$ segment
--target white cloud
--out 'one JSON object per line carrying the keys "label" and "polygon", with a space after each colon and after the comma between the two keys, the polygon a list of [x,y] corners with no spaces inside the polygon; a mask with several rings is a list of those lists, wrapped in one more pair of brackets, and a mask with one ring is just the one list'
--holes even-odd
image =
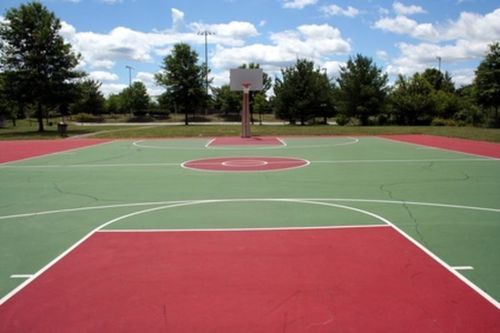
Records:
{"label": "white cloud", "polygon": [[500,8],[492,12],[485,15],[476,14],[474,13],[462,12],[458,20],[454,22],[452,21],[448,23],[448,25],[443,28],[441,34],[443,39],[448,39],[448,40],[464,38],[465,39],[485,41],[492,41],[500,39]]}
{"label": "white cloud", "polygon": [[[152,62],[155,56],[164,56],[170,52],[172,45],[183,42],[193,45],[204,43],[204,37],[199,35],[195,32],[188,32],[184,33],[172,31],[156,32],[142,32],[123,27],[116,27],[108,33],[79,32],[70,24],[62,21],[61,35],[72,44],[74,50],[83,56],[83,65],[95,69],[111,69],[120,60],[144,62]],[[226,24],[209,25],[205,26],[193,24],[192,28],[208,28],[217,34],[210,37],[210,42],[219,44],[223,46],[240,46],[244,44],[244,39],[250,37],[259,35],[255,26],[247,22],[238,22],[234,21]]]}
{"label": "white cloud", "polygon": [[317,3],[317,0],[283,0],[283,6],[284,8],[293,9],[302,9],[307,6],[314,5]]}
{"label": "white cloud", "polygon": [[[413,44],[407,42],[396,44],[400,54],[388,65],[387,70],[390,74],[401,74],[410,75],[417,71],[422,71],[429,67],[435,67],[437,63],[436,57],[441,57],[444,64],[450,65],[468,61],[476,61],[482,59],[487,51],[489,43],[500,40],[500,8],[484,15],[463,12],[456,21],[449,21],[445,24],[434,26],[430,24],[420,24],[406,17],[399,16],[395,19],[380,20],[376,22],[375,28],[402,34],[406,34],[426,41],[421,43]],[[462,84],[470,81],[471,75],[465,75],[461,73],[456,82]]]}
{"label": "white cloud", "polygon": [[248,22],[236,21],[232,21],[225,24],[214,24],[210,25],[201,23],[195,23],[191,24],[192,30],[197,32],[200,31],[209,31],[214,33],[214,38],[220,37],[241,40],[249,37],[253,37],[258,35],[258,31],[254,25]]}
{"label": "white cloud", "polygon": [[124,89],[128,87],[129,86],[125,84],[107,83],[103,83],[100,88],[100,90],[103,94],[106,97],[112,94],[117,94],[121,92]]}
{"label": "white cloud", "polygon": [[184,16],[185,16],[184,12],[174,8],[171,9],[172,23],[172,29],[173,31],[177,31],[181,28],[184,23]]}
{"label": "white cloud", "polygon": [[321,67],[325,69],[329,78],[336,78],[340,76],[340,67],[344,66],[347,64],[345,62],[333,61],[327,61],[323,63]]}
{"label": "white cloud", "polygon": [[138,72],[134,80],[135,81],[139,81],[143,82],[150,96],[157,96],[162,94],[165,90],[163,87],[157,85],[154,77],[155,73],[145,72]]}
{"label": "white cloud", "polygon": [[124,1],[122,0],[99,0],[102,2],[108,4],[114,4],[121,3]]}
{"label": "white cloud", "polygon": [[89,73],[89,77],[92,79],[99,81],[116,81],[119,79],[118,75],[117,75],[114,73],[103,71],[93,71]]}
{"label": "white cloud", "polygon": [[359,14],[359,10],[353,7],[349,6],[345,9],[341,7],[334,4],[330,5],[321,7],[321,11],[326,15],[331,16],[341,16],[354,17],[358,15]]}
{"label": "white cloud", "polygon": [[377,50],[376,53],[377,57],[381,60],[383,61],[387,61],[389,59],[389,55],[386,51],[382,50]]}
{"label": "white cloud", "polygon": [[418,39],[427,40],[437,40],[439,37],[439,33],[432,24],[426,23],[420,24],[415,21],[405,16],[400,15],[394,18],[383,18],[375,22],[374,27],[381,30],[395,33],[399,34],[408,35]]}
{"label": "white cloud", "polygon": [[452,79],[456,86],[460,87],[461,86],[467,85],[472,83],[475,77],[475,69],[473,68],[465,68],[457,70],[451,72]]}
{"label": "white cloud", "polygon": [[407,6],[399,2],[394,2],[393,4],[393,8],[397,15],[410,15],[417,14],[426,13],[425,9],[419,6],[413,5]]}
{"label": "white cloud", "polygon": [[306,58],[320,62],[321,60],[334,54],[345,54],[351,51],[350,43],[343,39],[340,32],[337,28],[325,24],[323,25],[305,25],[299,26],[296,30],[292,30],[273,34],[270,37],[272,45],[260,44],[254,44],[241,47],[226,48],[221,46],[218,46],[212,59],[212,64],[217,68],[230,68],[239,66],[244,63],[248,63],[252,62],[259,63],[264,69],[275,70],[293,64],[297,58]]}

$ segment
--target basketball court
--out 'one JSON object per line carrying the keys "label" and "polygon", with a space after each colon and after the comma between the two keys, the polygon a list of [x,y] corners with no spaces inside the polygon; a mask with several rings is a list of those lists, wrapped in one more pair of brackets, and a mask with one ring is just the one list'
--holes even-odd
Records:
{"label": "basketball court", "polygon": [[24,155],[10,152],[17,143],[0,143],[2,150],[0,171],[3,193],[0,208],[0,332],[136,332],[140,330],[150,332],[357,332],[361,331],[390,332],[500,332],[500,268],[497,257],[500,252],[500,145],[426,136],[393,136],[389,137],[276,137],[98,141],[54,141],[32,142],[33,152]]}

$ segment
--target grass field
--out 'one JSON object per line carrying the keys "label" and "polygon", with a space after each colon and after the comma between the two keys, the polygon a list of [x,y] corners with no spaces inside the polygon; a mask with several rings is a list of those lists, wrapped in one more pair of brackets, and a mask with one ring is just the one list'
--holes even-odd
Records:
{"label": "grass field", "polygon": [[[278,124],[280,125],[252,125],[252,134],[257,135],[273,135],[282,136],[305,135],[373,135],[396,134],[424,134],[496,142],[500,142],[500,129],[491,129],[468,127],[462,127],[394,126],[329,126],[325,125],[295,126]],[[78,126],[70,123],[68,127],[68,136],[72,137],[84,135],[97,138],[127,139],[134,138],[204,137],[227,136],[238,136],[241,130],[239,125],[205,125],[173,126],[164,124],[128,126],[107,124],[83,126]],[[8,126],[0,129],[0,140],[25,139],[48,139],[59,138],[56,124],[47,127],[46,133],[38,133],[36,123],[24,120],[19,122],[17,127]]]}
{"label": "grass field", "polygon": [[[0,178],[3,195],[0,201],[0,294],[0,328],[50,332],[69,325],[77,331],[150,326],[152,332],[169,327],[179,331],[251,330],[276,331],[285,322],[290,331],[302,331],[320,321],[327,328],[421,331],[493,331],[500,327],[500,268],[497,257],[500,252],[500,167],[498,159],[409,144],[373,136],[313,137],[283,137],[278,145],[212,145],[212,138],[150,139],[177,130],[206,131],[202,136],[225,127],[231,135],[232,127],[191,126],[170,128],[126,129],[142,139],[112,141],[81,149],[0,165]],[[274,157],[299,159],[309,162],[300,168],[252,172],[237,169],[247,165],[264,166]],[[232,166],[232,170],[196,170],[181,166],[187,161],[222,157],[221,166]],[[324,127],[314,129],[371,132],[381,128]],[[74,310],[87,319],[86,326],[78,321]],[[470,129],[426,128],[435,131],[457,131]],[[270,126],[255,127],[255,132],[264,133]],[[111,318],[98,314],[109,310]],[[290,126],[274,127],[286,131]]]}

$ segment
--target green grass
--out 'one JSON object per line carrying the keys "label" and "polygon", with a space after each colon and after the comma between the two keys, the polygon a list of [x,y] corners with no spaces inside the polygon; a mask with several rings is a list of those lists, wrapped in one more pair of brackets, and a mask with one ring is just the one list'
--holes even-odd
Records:
{"label": "green grass", "polygon": [[[500,142],[500,129],[490,129],[467,127],[429,127],[425,126],[419,127],[386,126],[374,127],[347,126],[343,127],[339,126],[313,125],[315,126],[268,125],[262,126],[256,125],[252,127],[252,135],[265,135],[288,136],[298,135],[302,136],[323,135],[372,135],[395,134],[425,134],[469,139],[496,142]],[[126,128],[116,129],[110,132],[100,132],[93,137],[104,138],[155,138],[178,137],[202,137],[225,136],[236,136],[240,135],[240,127],[232,125],[192,125],[188,126],[156,126],[145,128]]]}
{"label": "green grass", "polygon": [[[494,142],[500,142],[500,129],[491,129],[468,127],[461,127],[409,126],[337,126],[319,125],[303,126],[281,125],[253,125],[252,130],[253,135],[298,136],[329,135],[373,135],[396,134],[425,134]],[[132,138],[154,138],[189,137],[240,136],[240,125],[175,125],[175,126],[158,123],[158,125],[131,126],[115,125],[108,125],[80,126],[72,124],[68,126],[68,137],[84,135],[95,138],[125,139]],[[29,139],[55,139],[60,138],[55,121],[53,126],[47,126],[45,132],[41,133],[37,132],[37,125],[35,121],[21,120],[15,128],[10,124],[4,128],[0,128],[0,140]]]}

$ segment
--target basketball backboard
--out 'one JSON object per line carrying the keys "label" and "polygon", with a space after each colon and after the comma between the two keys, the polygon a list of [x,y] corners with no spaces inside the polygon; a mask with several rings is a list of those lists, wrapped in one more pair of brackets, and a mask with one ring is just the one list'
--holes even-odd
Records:
{"label": "basketball backboard", "polygon": [[261,91],[263,88],[263,70],[259,68],[257,69],[243,69],[237,68],[239,69],[230,69],[230,87],[231,91],[243,91],[243,86],[250,83],[250,91]]}

